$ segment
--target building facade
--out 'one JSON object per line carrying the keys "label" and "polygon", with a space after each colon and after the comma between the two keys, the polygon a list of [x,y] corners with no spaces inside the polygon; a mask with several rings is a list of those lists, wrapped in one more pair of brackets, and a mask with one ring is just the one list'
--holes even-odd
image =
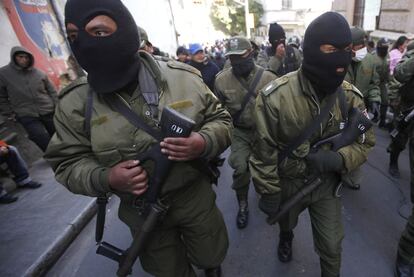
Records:
{"label": "building facade", "polygon": [[386,37],[392,40],[396,40],[401,35],[405,35],[413,39],[414,25],[414,0],[334,0],[332,6],[332,10],[343,14],[351,26],[357,26],[362,27],[369,32],[371,37],[375,39],[382,37]]}
{"label": "building facade", "polygon": [[332,0],[320,0],[316,1],[302,0],[261,0],[264,10],[264,14],[261,21],[263,25],[258,31],[256,35],[266,41],[267,41],[267,37],[268,25],[271,23],[276,22],[284,27],[287,37],[294,35],[303,36],[307,26],[308,26],[311,21],[324,12],[331,10],[331,6]]}

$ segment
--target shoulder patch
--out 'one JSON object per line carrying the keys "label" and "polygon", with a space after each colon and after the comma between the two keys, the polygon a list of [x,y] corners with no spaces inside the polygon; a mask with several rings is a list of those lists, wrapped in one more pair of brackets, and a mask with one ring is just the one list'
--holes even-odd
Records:
{"label": "shoulder patch", "polygon": [[67,93],[80,86],[86,85],[88,82],[86,77],[80,77],[65,87],[60,91],[58,95],[60,99],[61,98],[64,97]]}
{"label": "shoulder patch", "polygon": [[200,71],[193,67],[184,63],[171,60],[170,59],[167,63],[168,67],[175,69],[184,70],[190,72],[199,76],[199,77],[203,77],[202,76],[200,72]]}
{"label": "shoulder patch", "polygon": [[262,89],[262,94],[266,96],[273,92],[274,91],[279,87],[287,83],[288,83],[289,79],[287,76],[283,76],[271,82]]}
{"label": "shoulder patch", "polygon": [[346,81],[343,81],[342,86],[342,87],[344,90],[353,91],[354,93],[362,98],[363,98],[363,94],[359,91],[357,87],[356,87],[350,83]]}

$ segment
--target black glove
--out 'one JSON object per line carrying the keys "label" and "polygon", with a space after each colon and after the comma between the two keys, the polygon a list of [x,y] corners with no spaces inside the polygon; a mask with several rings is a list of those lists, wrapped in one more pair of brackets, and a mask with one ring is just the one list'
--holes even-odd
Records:
{"label": "black glove", "polygon": [[342,157],[339,153],[329,150],[324,150],[320,149],[314,153],[309,153],[306,159],[310,167],[315,170],[321,173],[328,172],[341,172],[344,167],[344,162]]}
{"label": "black glove", "polygon": [[370,105],[370,112],[373,114],[374,118],[373,116],[372,120],[378,120],[378,119],[380,115],[380,103],[378,102],[371,102]]}
{"label": "black glove", "polygon": [[267,214],[269,216],[276,214],[279,210],[281,199],[281,195],[280,193],[276,193],[274,194],[263,194],[260,199],[259,202],[259,206],[260,210]]}

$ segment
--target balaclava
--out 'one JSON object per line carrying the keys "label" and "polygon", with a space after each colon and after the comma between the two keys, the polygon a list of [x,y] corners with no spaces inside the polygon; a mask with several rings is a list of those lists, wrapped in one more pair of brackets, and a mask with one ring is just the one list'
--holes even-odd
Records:
{"label": "balaclava", "polygon": [[[65,24],[71,23],[77,26],[79,30],[76,40],[70,43],[71,48],[80,65],[88,72],[88,81],[92,88],[98,93],[109,93],[123,88],[137,79],[140,63],[137,53],[140,41],[136,23],[130,13],[120,0],[68,0],[65,7]],[[117,23],[117,30],[109,36],[103,37],[96,37],[92,36],[85,31],[85,27],[92,19],[99,15],[107,15]]]}
{"label": "balaclava", "polygon": [[234,75],[246,78],[251,72],[254,69],[255,65],[253,57],[254,57],[254,52],[252,51],[248,56],[243,58],[241,55],[234,55],[230,56],[230,60],[232,67],[232,71]]}
{"label": "balaclava", "polygon": [[[335,92],[337,87],[342,84],[344,78],[351,61],[351,51],[346,51],[344,48],[351,44],[351,34],[349,26],[347,22],[343,16],[334,12],[326,12],[311,22],[305,33],[304,40],[302,69],[304,74],[311,82],[313,86],[319,93],[330,94]],[[331,53],[323,53],[319,47],[324,44],[329,44],[338,48],[338,51]],[[340,68],[344,68],[341,73],[336,70]]]}
{"label": "balaclava", "polygon": [[273,53],[275,52],[278,45],[282,43],[284,46],[286,37],[285,32],[282,26],[276,23],[272,23],[271,25],[270,23],[268,35],[269,35],[269,41],[272,46]]}

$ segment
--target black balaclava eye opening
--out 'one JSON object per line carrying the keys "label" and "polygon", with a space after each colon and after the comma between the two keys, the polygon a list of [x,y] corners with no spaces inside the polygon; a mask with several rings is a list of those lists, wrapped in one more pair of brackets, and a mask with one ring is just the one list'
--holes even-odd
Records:
{"label": "black balaclava eye opening", "polygon": [[[79,30],[77,38],[70,44],[72,50],[79,63],[88,73],[88,82],[95,91],[99,93],[111,93],[123,88],[138,78],[138,74],[140,63],[137,53],[140,41],[137,26],[132,16],[128,10],[120,0],[68,0],[65,7],[65,20],[66,24],[71,23],[77,26]],[[117,30],[109,36],[103,37],[93,37],[84,30],[89,21],[99,15],[106,15],[113,19],[117,25]]]}
{"label": "black balaclava eye opening", "polygon": [[[327,12],[316,18],[307,28],[304,38],[302,70],[304,74],[311,82],[313,86],[319,93],[326,94],[334,93],[338,87],[342,84],[348,68],[351,62],[351,52],[343,49],[352,43],[351,32],[348,23],[342,15],[334,12]],[[323,53],[319,47],[324,44],[329,44],[334,46],[340,50],[332,53]],[[344,68],[343,72],[338,72],[337,68]]]}

